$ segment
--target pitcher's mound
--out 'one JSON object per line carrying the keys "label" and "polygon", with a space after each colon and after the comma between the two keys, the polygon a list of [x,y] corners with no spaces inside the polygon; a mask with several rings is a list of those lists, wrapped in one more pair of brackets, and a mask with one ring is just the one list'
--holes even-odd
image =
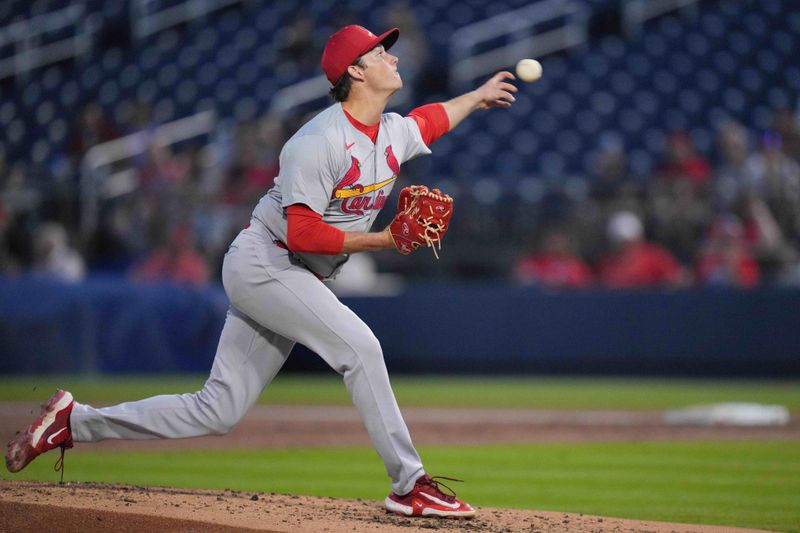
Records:
{"label": "pitcher's mound", "polygon": [[105,531],[140,533],[150,531],[230,532],[237,531],[333,533],[372,532],[460,531],[493,533],[500,532],[691,532],[731,532],[731,528],[637,521],[566,513],[480,508],[478,516],[470,520],[447,520],[428,518],[407,518],[384,513],[379,500],[353,500],[232,491],[186,490],[180,489],[80,483],[50,484],[37,482],[0,480],[0,531],[51,531],[83,533]]}

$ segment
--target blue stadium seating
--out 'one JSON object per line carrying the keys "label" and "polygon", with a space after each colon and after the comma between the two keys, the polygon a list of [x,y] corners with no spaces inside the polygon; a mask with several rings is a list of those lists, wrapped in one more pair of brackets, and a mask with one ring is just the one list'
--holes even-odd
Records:
{"label": "blue stadium seating", "polygon": [[[516,105],[507,113],[479,114],[437,146],[433,157],[419,164],[419,171],[457,179],[464,175],[556,177],[561,174],[591,177],[591,154],[603,136],[617,136],[632,156],[633,169],[644,174],[660,158],[664,129],[688,129],[701,151],[711,150],[716,123],[728,116],[759,128],[767,128],[773,108],[792,106],[800,87],[800,65],[796,53],[800,32],[800,12],[790,0],[743,1],[723,0],[701,2],[698,17],[664,16],[647,23],[640,37],[629,40],[619,35],[601,35],[574,53],[544,57],[544,77],[537,84],[521,86]],[[124,47],[99,48],[91,59],[52,65],[33,72],[22,85],[7,79],[1,86],[0,125],[6,133],[1,141],[8,160],[31,160],[35,154],[41,163],[66,149],[67,132],[81,103],[94,99],[119,121],[136,98],[152,102],[161,121],[183,117],[212,102],[221,115],[245,120],[266,113],[275,90],[313,75],[290,63],[278,39],[297,13],[294,2],[280,1],[266,5],[247,2],[207,15],[203,23],[169,29]],[[470,1],[437,0],[412,6],[440,62],[450,34],[460,26],[528,3],[523,0]],[[315,0],[304,6],[315,22],[314,43],[320,50],[337,12],[370,13],[362,23],[381,29],[387,1],[349,0],[342,5],[328,0]],[[0,19],[10,22],[60,7],[56,0],[12,1],[0,3]],[[86,8],[103,14],[106,20],[121,20],[128,14],[119,4],[90,0]],[[619,7],[614,0],[585,0],[595,13]]]}

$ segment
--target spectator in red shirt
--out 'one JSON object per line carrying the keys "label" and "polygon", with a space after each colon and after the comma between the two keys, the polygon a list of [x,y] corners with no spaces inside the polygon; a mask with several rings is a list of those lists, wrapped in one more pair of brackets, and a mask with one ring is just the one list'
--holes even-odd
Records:
{"label": "spectator in red shirt", "polygon": [[551,288],[578,288],[588,286],[592,281],[592,274],[588,265],[574,253],[568,236],[560,230],[551,230],[545,234],[538,252],[522,257],[515,267],[513,275],[515,281],[525,285],[539,285]]}
{"label": "spectator in red shirt", "polygon": [[610,218],[607,228],[609,240],[613,243],[615,250],[603,257],[598,266],[598,274],[601,281],[605,286],[612,288],[677,287],[683,285],[685,276],[681,266],[671,253],[665,248],[657,244],[643,241],[644,228],[638,216],[631,212],[622,211],[615,214]]}
{"label": "spectator in red shirt", "polygon": [[747,288],[752,288],[758,285],[760,276],[758,263],[748,249],[745,243],[743,227],[738,218],[732,215],[725,215],[713,223],[710,229],[705,249],[696,264],[696,273],[698,282],[705,285],[728,286]]}
{"label": "spectator in red shirt", "polygon": [[701,155],[697,154],[691,138],[687,132],[679,130],[671,133],[667,138],[665,150],[665,159],[657,169],[657,173],[662,180],[669,182],[680,180],[686,180],[698,186],[702,186],[708,184],[711,178],[711,166]]}
{"label": "spectator in red shirt", "polygon": [[201,254],[195,250],[192,244],[191,232],[187,226],[180,225],[173,229],[167,243],[156,249],[140,263],[133,267],[132,276],[134,280],[146,282],[169,281],[180,284],[199,286],[207,285],[209,278],[209,270],[205,260]]}

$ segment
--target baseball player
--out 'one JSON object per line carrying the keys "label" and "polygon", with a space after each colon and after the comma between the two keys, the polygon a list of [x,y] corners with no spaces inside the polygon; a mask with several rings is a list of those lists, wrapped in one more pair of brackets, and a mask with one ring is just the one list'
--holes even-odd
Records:
{"label": "baseball player", "polygon": [[[322,66],[336,103],[312,118],[285,144],[280,155],[280,171],[274,185],[255,207],[249,226],[237,235],[223,261],[222,280],[230,305],[209,378],[201,390],[192,394],[164,395],[99,409],[74,401],[70,392],[59,391],[47,401],[40,416],[9,444],[5,465],[15,473],[43,452],[61,447],[61,455],[76,442],[94,442],[109,438],[126,439],[182,438],[227,433],[239,422],[280,369],[297,341],[312,349],[341,375],[391,480],[391,492],[383,504],[388,511],[410,516],[472,517],[475,509],[439,488],[441,484],[426,474],[393,394],[379,342],[366,324],[328,289],[322,280],[334,277],[352,253],[394,248],[402,253],[440,241],[447,224],[433,225],[433,238],[421,243],[408,238],[408,225],[415,223],[401,212],[384,231],[369,232],[373,222],[389,196],[404,162],[430,152],[428,146],[477,109],[511,106],[516,90],[511,72],[500,72],[475,90],[448,101],[416,108],[406,117],[384,111],[390,97],[404,85],[397,71],[398,58],[388,52],[400,35],[397,27],[377,36],[361,26],[350,25],[330,36],[322,55]],[[431,212],[451,213],[452,199],[423,187],[409,187],[400,192],[401,211],[416,199],[431,199]],[[432,229],[429,216],[421,233]]]}

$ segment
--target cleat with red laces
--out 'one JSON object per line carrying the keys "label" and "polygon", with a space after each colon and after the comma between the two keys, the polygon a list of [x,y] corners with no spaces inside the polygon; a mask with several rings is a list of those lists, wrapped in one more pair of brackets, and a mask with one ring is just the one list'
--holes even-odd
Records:
{"label": "cleat with red laces", "polygon": [[[421,516],[455,518],[471,518],[475,516],[476,512],[471,506],[458,499],[451,488],[437,480],[443,479],[454,481],[461,481],[456,479],[443,477],[431,477],[424,475],[417,480],[413,489],[408,494],[401,496],[391,492],[384,502],[384,506],[387,511],[406,516]],[[447,489],[450,493],[442,492],[441,487]]]}
{"label": "cleat with red laces", "polygon": [[44,452],[61,447],[61,457],[55,467],[56,471],[61,470],[63,479],[63,458],[65,449],[73,447],[72,437],[69,422],[70,416],[74,403],[71,393],[59,389],[42,407],[42,411],[35,421],[23,431],[18,433],[8,444],[8,448],[5,458],[7,469],[11,472],[18,472],[27,466],[31,461]]}

